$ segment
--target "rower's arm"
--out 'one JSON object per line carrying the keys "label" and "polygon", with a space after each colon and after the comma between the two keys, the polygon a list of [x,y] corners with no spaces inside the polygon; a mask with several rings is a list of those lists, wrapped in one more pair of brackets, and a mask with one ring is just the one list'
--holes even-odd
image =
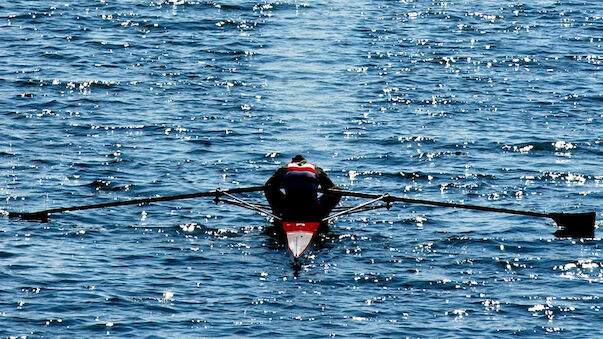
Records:
{"label": "rower's arm", "polygon": [[316,173],[317,173],[320,186],[324,189],[328,189],[334,187],[335,185],[322,168],[317,167],[316,169]]}
{"label": "rower's arm", "polygon": [[267,181],[265,184],[264,189],[265,196],[272,209],[273,213],[277,215],[282,215],[284,208],[284,195],[281,191],[281,187],[283,183],[283,179],[286,171],[281,168],[276,171]]}
{"label": "rower's arm", "polygon": [[266,189],[280,189],[282,185],[285,172],[287,171],[282,168],[280,168],[266,181],[265,185]]}

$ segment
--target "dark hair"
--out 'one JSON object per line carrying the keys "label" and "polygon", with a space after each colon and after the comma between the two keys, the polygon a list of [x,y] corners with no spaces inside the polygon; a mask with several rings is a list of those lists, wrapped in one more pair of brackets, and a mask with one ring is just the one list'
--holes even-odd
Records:
{"label": "dark hair", "polygon": [[303,156],[298,154],[299,155],[297,155],[294,157],[292,159],[293,162],[299,162],[305,160]]}

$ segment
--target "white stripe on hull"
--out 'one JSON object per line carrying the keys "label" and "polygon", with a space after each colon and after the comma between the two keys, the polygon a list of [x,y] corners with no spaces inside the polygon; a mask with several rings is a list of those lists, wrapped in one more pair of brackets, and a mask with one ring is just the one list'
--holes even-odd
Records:
{"label": "white stripe on hull", "polygon": [[311,242],[313,235],[314,234],[306,232],[300,231],[296,231],[292,232],[287,232],[287,238],[288,246],[290,251],[295,258],[299,258],[306,250],[309,246]]}

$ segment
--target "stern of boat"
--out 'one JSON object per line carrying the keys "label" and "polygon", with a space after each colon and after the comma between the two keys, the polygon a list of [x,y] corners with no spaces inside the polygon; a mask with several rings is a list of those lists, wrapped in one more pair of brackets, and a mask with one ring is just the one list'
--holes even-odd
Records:
{"label": "stern of boat", "polygon": [[286,236],[288,248],[291,253],[296,259],[303,255],[310,245],[314,236],[317,232],[321,222],[287,222],[283,221],[281,223]]}

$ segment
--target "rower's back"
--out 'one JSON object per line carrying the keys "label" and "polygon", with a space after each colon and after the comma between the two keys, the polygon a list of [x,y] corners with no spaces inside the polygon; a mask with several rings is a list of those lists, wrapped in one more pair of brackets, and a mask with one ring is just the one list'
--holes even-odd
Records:
{"label": "rower's back", "polygon": [[286,193],[284,214],[283,216],[285,220],[296,221],[310,221],[320,218],[317,214],[318,208],[318,201],[317,192],[319,184],[319,179],[317,174],[315,165],[304,160],[290,162],[287,166],[287,171],[283,179],[284,188]]}

